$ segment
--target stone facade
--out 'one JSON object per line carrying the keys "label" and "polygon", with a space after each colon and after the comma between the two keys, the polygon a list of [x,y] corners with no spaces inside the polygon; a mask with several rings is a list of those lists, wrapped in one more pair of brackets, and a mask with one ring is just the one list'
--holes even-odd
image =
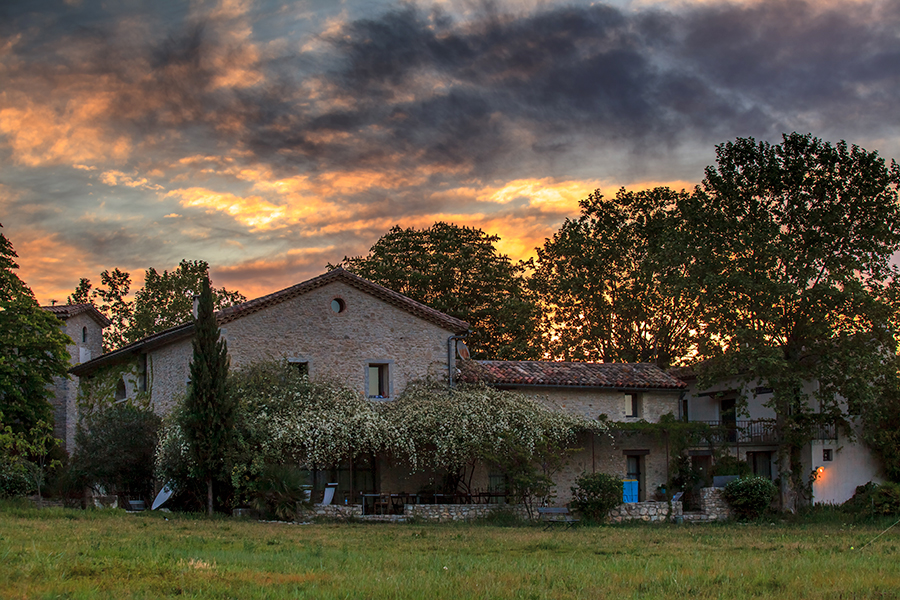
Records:
{"label": "stone facade", "polygon": [[[582,434],[578,441],[578,451],[570,457],[564,469],[554,477],[557,485],[555,503],[566,506],[572,497],[571,490],[577,477],[584,473],[604,472],[624,479],[628,476],[628,457],[632,456],[639,469],[640,501],[652,501],[658,488],[666,484],[669,474],[668,454],[663,440],[651,435],[614,431],[607,435]],[[654,423],[667,413],[677,415],[680,390],[660,390],[639,392],[640,411],[637,417],[626,417],[626,392],[622,390],[611,390],[591,388],[561,387],[531,388],[523,386],[513,389],[545,401],[549,405],[594,420],[605,416],[608,420],[626,423],[644,420]]]}
{"label": "stone facade", "polygon": [[[389,303],[337,278],[333,281],[281,302],[273,303],[227,322],[220,327],[223,338],[227,341],[231,367],[236,368],[262,360],[287,359],[292,362],[303,363],[311,379],[339,379],[366,394],[370,364],[381,366],[386,372],[385,398],[396,396],[411,380],[431,376],[447,378],[449,359],[451,368],[455,368],[455,358],[448,353],[448,337],[461,332],[451,330]],[[148,372],[147,384],[153,409],[164,415],[187,389],[192,351],[190,332],[162,344],[147,344],[146,348],[136,347],[133,353],[121,356],[120,361],[138,362],[145,353]],[[125,381],[129,398],[140,391],[138,378]],[[337,313],[331,308],[334,300],[340,300],[342,309]]]}
{"label": "stone facade", "polygon": [[633,417],[627,416],[626,391],[591,388],[564,387],[531,388],[521,387],[518,391],[546,398],[549,403],[569,412],[593,420],[600,418],[604,415],[611,421],[627,423],[640,421],[655,422],[659,421],[660,417],[668,413],[678,416],[678,402],[681,390],[654,390],[638,392],[627,391],[628,394],[636,393],[638,397],[638,415]]}
{"label": "stone facade", "polygon": [[[102,332],[105,324],[96,311],[79,309],[79,305],[60,305],[42,308],[53,313],[61,320],[60,329],[71,339],[66,348],[70,356],[70,365],[78,365],[102,354],[103,350]],[[74,440],[77,424],[78,377],[53,378],[51,403],[54,411],[54,435],[62,442],[61,446],[65,451],[74,448]]]}
{"label": "stone facade", "polygon": [[[309,376],[313,379],[336,378],[362,391],[366,389],[367,367],[371,364],[387,365],[389,383],[387,397],[393,397],[403,389],[409,381],[430,375],[446,377],[448,370],[448,337],[455,333],[407,312],[346,283],[336,281],[295,298],[248,315],[225,325],[224,336],[228,343],[233,368],[264,359],[287,358],[294,361],[307,363]],[[331,303],[337,299],[342,301],[344,308],[340,313],[332,311]]]}

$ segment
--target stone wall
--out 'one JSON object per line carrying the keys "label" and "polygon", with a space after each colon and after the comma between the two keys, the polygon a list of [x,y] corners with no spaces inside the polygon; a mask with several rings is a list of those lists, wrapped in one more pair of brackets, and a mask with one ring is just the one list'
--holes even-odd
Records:
{"label": "stone wall", "polygon": [[609,520],[613,523],[619,523],[627,521],[660,522],[674,522],[683,515],[682,503],[680,502],[674,502],[670,505],[666,502],[649,502],[629,503],[623,504],[609,512]]}
{"label": "stone wall", "polygon": [[362,515],[362,505],[315,505],[309,510],[303,513],[303,518],[319,518],[340,519],[361,518],[365,520],[384,521],[401,521],[418,520],[428,522],[438,522],[469,521],[484,517],[497,510],[508,510],[523,518],[527,518],[527,511],[523,505],[494,504],[405,504],[403,515]]}
{"label": "stone wall", "polygon": [[316,517],[336,519],[342,519],[357,518],[362,516],[362,505],[314,505],[310,510],[304,513],[304,516],[311,517]]}
{"label": "stone wall", "polygon": [[723,495],[724,488],[702,488],[700,491],[700,511],[684,513],[683,517],[685,522],[705,522],[722,521],[731,519],[733,514],[731,509]]}
{"label": "stone wall", "polygon": [[433,522],[468,521],[484,517],[497,510],[511,511],[521,518],[527,518],[527,512],[524,505],[492,504],[406,504],[404,512],[404,516],[408,519],[416,519],[424,521]]}

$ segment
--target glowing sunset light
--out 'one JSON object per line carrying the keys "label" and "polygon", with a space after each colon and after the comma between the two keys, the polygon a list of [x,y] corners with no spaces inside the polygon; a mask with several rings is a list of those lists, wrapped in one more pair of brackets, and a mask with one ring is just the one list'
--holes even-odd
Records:
{"label": "glowing sunset light", "polygon": [[214,282],[255,297],[322,273],[328,263],[364,253],[393,226],[425,228],[440,220],[499,234],[498,249],[515,260],[526,259],[569,218],[578,218],[580,201],[596,189],[611,197],[619,188],[694,187],[715,159],[715,145],[741,136],[773,141],[794,130],[879,151],[884,158],[900,157],[900,105],[890,101],[900,90],[893,63],[900,6],[886,0],[807,3],[711,0],[501,1],[490,6],[442,2],[271,3],[260,0],[212,0],[200,3],[110,3],[92,0],[46,4],[9,0],[0,21],[0,187],[3,231],[20,254],[21,275],[42,302],[65,299],[81,278],[119,267],[138,279],[146,268],[171,269],[182,259],[209,261]]}

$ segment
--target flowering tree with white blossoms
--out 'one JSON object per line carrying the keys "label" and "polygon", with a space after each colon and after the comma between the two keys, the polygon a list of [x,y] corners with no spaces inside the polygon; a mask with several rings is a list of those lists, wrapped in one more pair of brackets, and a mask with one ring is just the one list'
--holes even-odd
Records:
{"label": "flowering tree with white blossoms", "polygon": [[393,449],[395,456],[408,462],[413,470],[433,469],[446,472],[449,491],[469,491],[474,468],[478,462],[504,463],[509,454],[532,456],[537,464],[543,452],[563,452],[574,447],[578,431],[604,431],[604,423],[576,416],[517,392],[499,390],[482,384],[462,384],[452,389],[441,381],[417,381],[409,384],[397,400],[380,406],[382,413],[401,430],[400,435],[406,444]]}
{"label": "flowering tree with white blossoms", "polygon": [[[311,468],[335,465],[352,458],[385,452],[404,447],[398,428],[384,418],[371,401],[365,398],[356,390],[334,382],[311,382],[285,361],[269,361],[254,364],[234,371],[229,379],[228,389],[238,402],[231,448],[226,459],[230,466],[231,482],[237,495],[251,492],[256,481],[269,465],[291,464]],[[180,421],[181,407],[176,407],[164,427],[157,453],[157,473],[162,480],[174,482],[177,488],[194,470],[187,450]]]}
{"label": "flowering tree with white blossoms", "polygon": [[[260,362],[231,372],[228,389],[238,402],[229,460],[232,485],[238,495],[249,493],[267,466],[291,464],[311,468],[329,467],[364,456],[379,455],[408,465],[412,471],[432,470],[447,476],[446,489],[469,491],[474,467],[481,461],[501,466],[529,462],[549,476],[552,463],[559,467],[565,454],[575,446],[578,431],[606,431],[603,423],[582,418],[516,392],[503,391],[480,384],[463,384],[451,390],[445,382],[430,380],[412,381],[395,401],[369,400],[357,390],[335,382],[311,382],[285,361]],[[193,470],[180,424],[180,408],[176,408],[166,422],[157,454],[157,473],[164,481],[187,481]]]}
{"label": "flowering tree with white blossoms", "polygon": [[398,437],[399,430],[377,410],[376,403],[368,400],[357,390],[333,381],[310,381],[290,366],[282,363],[257,363],[237,372],[231,383],[231,391],[239,398],[243,416],[240,428],[242,451],[247,453],[255,473],[267,463],[291,463],[313,468],[332,466],[347,460],[388,451],[402,444]]}

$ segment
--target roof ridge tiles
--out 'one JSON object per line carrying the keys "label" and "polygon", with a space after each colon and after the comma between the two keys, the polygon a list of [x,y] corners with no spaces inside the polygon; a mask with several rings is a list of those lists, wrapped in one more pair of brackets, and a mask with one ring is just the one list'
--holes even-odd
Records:
{"label": "roof ridge tiles", "polygon": [[563,361],[509,361],[481,360],[476,362],[478,368],[468,365],[465,373],[467,380],[477,380],[496,385],[533,385],[579,387],[678,389],[685,387],[685,383],[670,375],[652,363],[606,363]]}

